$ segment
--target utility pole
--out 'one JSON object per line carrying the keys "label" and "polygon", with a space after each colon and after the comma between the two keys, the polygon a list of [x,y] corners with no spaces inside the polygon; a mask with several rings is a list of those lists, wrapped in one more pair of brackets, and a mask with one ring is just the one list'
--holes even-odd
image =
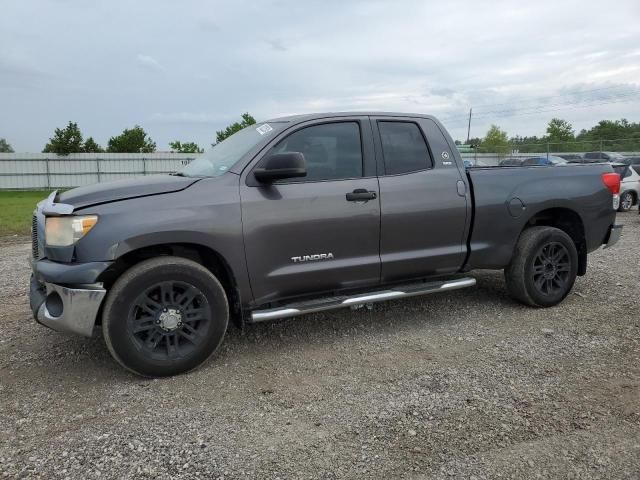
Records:
{"label": "utility pole", "polygon": [[469,112],[468,127],[468,132],[467,137],[466,144],[469,144],[470,138],[470,129],[472,113],[472,109],[471,107]]}

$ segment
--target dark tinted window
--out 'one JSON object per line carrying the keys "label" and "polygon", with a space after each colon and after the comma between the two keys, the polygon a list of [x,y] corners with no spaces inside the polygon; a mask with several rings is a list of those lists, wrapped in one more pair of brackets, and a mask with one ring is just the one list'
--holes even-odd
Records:
{"label": "dark tinted window", "polygon": [[589,159],[608,159],[608,155],[607,155],[602,152],[589,152],[584,154],[584,158]]}
{"label": "dark tinted window", "polygon": [[399,174],[422,170],[432,167],[433,163],[423,136],[417,124],[409,122],[402,122],[380,121],[378,123],[382,144],[383,153],[386,174]]}
{"label": "dark tinted window", "polygon": [[640,175],[640,166],[637,166],[635,165],[631,167],[636,173]]}
{"label": "dark tinted window", "polygon": [[527,166],[544,165],[547,163],[547,159],[544,157],[530,157],[532,158],[528,158],[523,161],[522,165]]}
{"label": "dark tinted window", "polygon": [[303,154],[306,162],[307,176],[299,179],[298,181],[313,181],[361,177],[363,173],[363,164],[359,123],[355,122],[339,122],[310,126],[297,131],[286,137],[275,146],[270,153],[299,152]]}
{"label": "dark tinted window", "polygon": [[628,167],[626,166],[613,166],[613,169],[615,173],[617,173],[623,177],[624,177]]}

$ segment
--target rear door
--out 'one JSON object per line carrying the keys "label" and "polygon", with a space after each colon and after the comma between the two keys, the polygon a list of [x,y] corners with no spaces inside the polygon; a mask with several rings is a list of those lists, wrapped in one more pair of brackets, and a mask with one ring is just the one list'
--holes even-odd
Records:
{"label": "rear door", "polygon": [[[260,158],[256,159],[244,172],[240,184],[243,229],[247,262],[255,304],[261,304],[277,299],[379,284],[380,277],[379,241],[380,221],[379,192],[371,127],[368,116],[325,119],[303,123],[281,134]],[[269,154],[293,151],[304,153],[307,170],[307,177],[284,180],[268,185],[257,183],[252,173]]]}
{"label": "rear door", "polygon": [[430,119],[398,117],[376,117],[372,120],[378,164],[381,205],[381,235],[380,248],[382,281],[387,282],[454,272],[460,269],[466,256],[466,231],[470,206],[466,203],[469,196],[449,145],[436,123]]}
{"label": "rear door", "polygon": [[621,192],[628,190],[634,191],[636,199],[640,193],[640,165],[631,165],[633,166],[628,166],[624,176],[621,179]]}

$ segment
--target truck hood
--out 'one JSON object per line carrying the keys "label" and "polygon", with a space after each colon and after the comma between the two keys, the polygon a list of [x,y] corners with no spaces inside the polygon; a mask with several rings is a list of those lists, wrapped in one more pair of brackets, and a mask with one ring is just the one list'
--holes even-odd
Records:
{"label": "truck hood", "polygon": [[200,178],[186,177],[170,175],[154,175],[106,182],[77,188],[59,194],[55,202],[72,205],[76,209],[111,202],[146,196],[175,192],[185,189],[200,180]]}

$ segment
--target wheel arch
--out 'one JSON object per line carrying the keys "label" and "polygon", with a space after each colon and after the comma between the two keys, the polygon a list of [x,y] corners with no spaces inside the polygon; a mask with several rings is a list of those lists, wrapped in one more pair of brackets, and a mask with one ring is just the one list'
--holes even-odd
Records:
{"label": "wheel arch", "polygon": [[521,235],[528,228],[535,226],[546,226],[558,228],[566,233],[570,236],[576,246],[578,254],[578,275],[582,276],[586,273],[587,263],[587,251],[586,234],[583,220],[577,212],[569,208],[563,207],[555,207],[542,210],[537,212],[528,219],[519,235]]}
{"label": "wheel arch", "polygon": [[133,266],[145,260],[162,256],[175,256],[190,259],[206,267],[220,282],[224,288],[229,302],[229,309],[233,322],[241,326],[242,322],[242,300],[236,277],[228,261],[217,251],[210,247],[201,244],[185,242],[173,242],[148,245],[129,250],[117,257],[111,266],[101,273],[97,280],[103,283],[108,291],[113,284],[122,274]]}
{"label": "wheel arch", "polygon": [[632,195],[633,199],[633,205],[637,204],[639,196],[638,192],[632,188],[626,190],[624,190],[620,192],[620,196],[621,198],[623,194],[629,193]]}

